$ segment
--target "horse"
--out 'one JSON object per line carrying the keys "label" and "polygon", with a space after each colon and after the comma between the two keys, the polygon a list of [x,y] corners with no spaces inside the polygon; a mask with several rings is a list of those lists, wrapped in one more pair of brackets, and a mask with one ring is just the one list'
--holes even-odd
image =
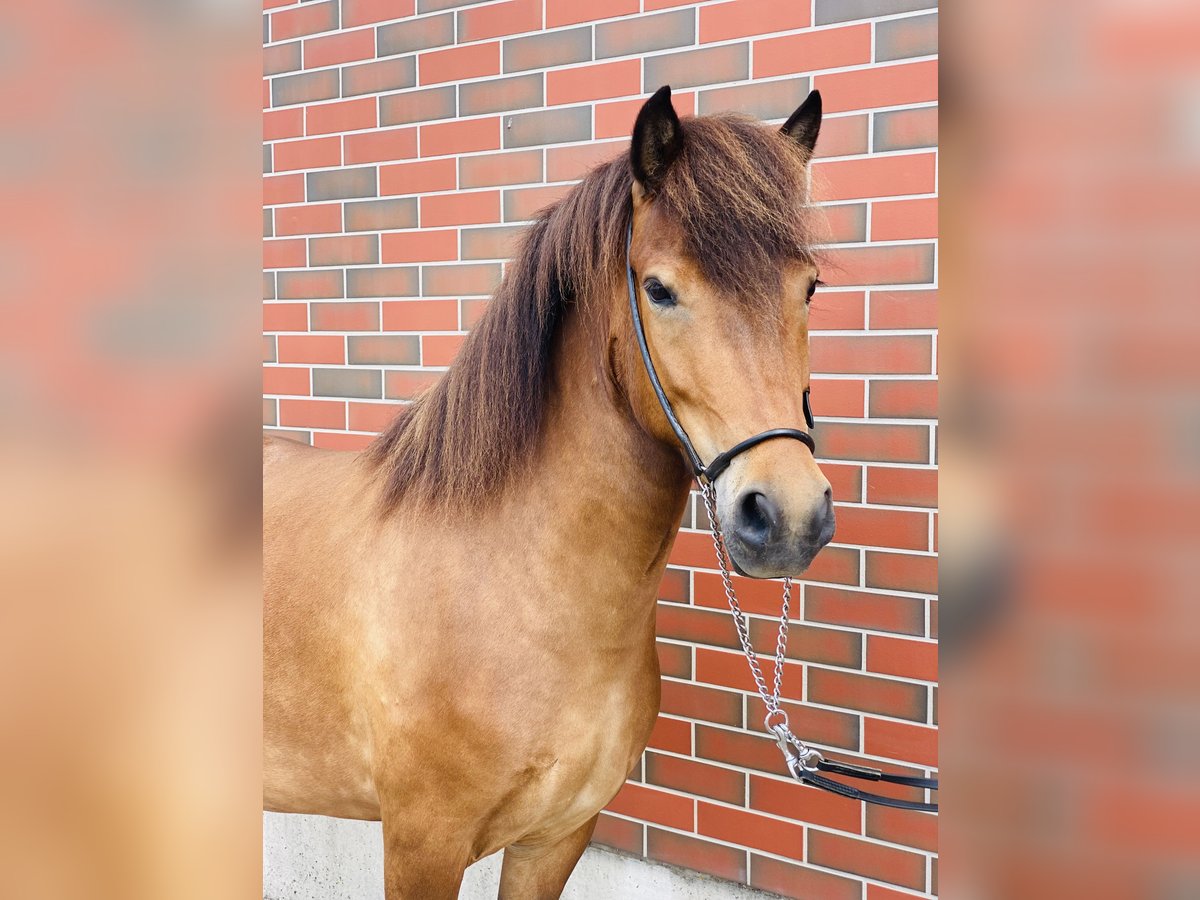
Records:
{"label": "horse", "polygon": [[[600,810],[617,794],[647,744],[659,707],[659,670],[655,644],[656,595],[689,495],[691,472],[640,356],[628,299],[632,298],[662,388],[700,455],[710,459],[750,434],[781,426],[799,429],[809,376],[807,316],[818,273],[808,195],[809,166],[821,121],[820,96],[813,92],[780,129],[735,114],[678,118],[666,86],[646,101],[635,120],[628,154],[600,165],[532,223],[483,316],[444,377],[411,404],[361,453],[326,451],[264,436],[264,807],[268,810],[382,821],[386,898],[456,898],[466,866],[502,848],[501,898],[557,898],[592,835]],[[763,440],[731,461],[713,488],[730,558],[737,571],[757,578],[800,575],[834,532],[830,484],[801,440]]]}

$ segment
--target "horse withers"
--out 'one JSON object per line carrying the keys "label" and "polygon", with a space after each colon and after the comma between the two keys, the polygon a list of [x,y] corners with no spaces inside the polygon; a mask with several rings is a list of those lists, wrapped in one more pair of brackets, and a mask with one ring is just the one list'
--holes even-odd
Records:
{"label": "horse withers", "polygon": [[[628,283],[663,390],[698,454],[709,460],[751,434],[803,425],[802,395],[808,384],[807,306],[817,279],[807,203],[808,166],[821,122],[820,99],[814,92],[780,130],[731,115],[678,119],[665,87],[645,103],[634,127],[629,155],[600,166],[533,223],[488,308],[444,378],[407,408],[362,454],[321,451],[268,437],[264,450],[264,799],[266,809],[382,821],[387,898],[455,898],[466,866],[504,848],[500,897],[557,898],[590,837],[599,812],[619,790],[647,743],[660,703],[654,627],[656,594],[688,497],[691,470],[646,373],[630,314]],[[736,456],[714,485],[732,563],[746,575],[765,577],[800,574],[833,533],[829,485],[803,441],[770,439]]]}

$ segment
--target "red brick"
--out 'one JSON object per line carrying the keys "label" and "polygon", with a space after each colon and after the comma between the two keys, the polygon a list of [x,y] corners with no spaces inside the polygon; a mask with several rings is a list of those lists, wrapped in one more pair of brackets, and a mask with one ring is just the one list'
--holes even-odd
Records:
{"label": "red brick", "polygon": [[411,127],[387,130],[378,130],[357,134],[353,134],[345,136],[345,164],[367,163],[417,157],[417,129]]}
{"label": "red brick", "polygon": [[283,363],[304,363],[341,364],[345,362],[345,349],[344,338],[339,335],[280,335],[278,339],[278,362]]}
{"label": "red brick", "polygon": [[854,628],[859,628],[923,636],[925,631],[925,618],[924,601],[912,598],[811,585],[805,587],[805,616],[807,620]]}
{"label": "red brick", "polygon": [[809,833],[809,861],[818,865],[904,886],[917,890],[924,890],[925,884],[926,856],[856,839],[814,830]]}
{"label": "red brick", "polygon": [[410,16],[415,12],[415,0],[342,0],[342,27],[346,28]]}
{"label": "red brick", "polygon": [[[866,883],[867,893],[866,900],[914,900],[915,895],[906,891],[902,891],[896,890],[872,883]],[[935,875],[932,893],[937,897],[936,876]]]}
{"label": "red brick", "polygon": [[805,28],[810,25],[810,5],[796,0],[735,0],[703,7],[699,11],[699,43],[720,41],[772,32]]}
{"label": "red brick", "polygon": [[909,291],[872,291],[869,303],[870,309],[870,324],[872,329],[932,329],[937,327],[937,292],[932,290],[913,290]]}
{"label": "red brick", "polygon": [[813,84],[822,94],[824,111],[828,113],[926,102],[938,100],[938,64],[936,60],[902,65],[882,66],[847,72],[817,75]]}
{"label": "red brick", "polygon": [[467,153],[488,150],[496,150],[500,148],[500,118],[488,118],[472,120],[448,122],[421,126],[420,133],[421,156],[435,156]]}
{"label": "red brick", "polygon": [[683,720],[659,716],[651,733],[648,743],[648,747],[684,754],[691,754],[691,723]]}
{"label": "red brick", "polygon": [[304,331],[308,329],[308,305],[303,303],[275,303],[263,305],[263,331]]}
{"label": "red brick", "polygon": [[592,843],[610,847],[631,854],[642,855],[644,825],[614,816],[601,813],[598,818],[592,837]]}
{"label": "red brick", "polygon": [[687,793],[696,794],[740,806],[745,802],[745,777],[743,773],[697,761],[648,752],[645,758],[646,778],[647,782]]}
{"label": "red brick", "polygon": [[815,416],[848,417],[863,417],[866,407],[865,382],[859,379],[832,379],[812,378],[810,382],[811,388],[811,404]]}
{"label": "red brick", "polygon": [[378,263],[378,237],[374,235],[353,235],[347,236],[316,238],[310,239],[309,254],[310,264],[314,266],[330,266]]}
{"label": "red brick", "polygon": [[829,265],[822,271],[830,273],[825,280],[840,286],[929,283],[934,279],[934,261],[932,245],[926,244],[855,247],[832,249],[824,252]]}
{"label": "red brick", "polygon": [[750,775],[750,806],[756,810],[822,826],[855,833],[860,833],[861,802],[790,781],[782,781],[757,775]]}
{"label": "red brick", "polygon": [[862,485],[862,469],[859,465],[824,462],[820,465],[822,472],[830,482],[833,490],[833,498],[835,502],[863,502]]}
{"label": "red brick", "polygon": [[938,741],[936,728],[927,727],[878,719],[869,716],[864,719],[864,746],[867,753],[892,759],[901,759],[931,767],[938,766]]}
{"label": "red brick", "polygon": [[798,900],[861,900],[862,882],[828,873],[806,866],[801,866],[751,853],[751,868],[750,883],[753,887]]}
{"label": "red brick", "polygon": [[[595,108],[595,139],[621,137],[629,138],[638,113],[646,101],[641,98],[637,99],[598,103]],[[678,116],[695,115],[695,94],[690,92],[673,92],[671,98],[672,104]]]}
{"label": "red brick", "polygon": [[453,362],[465,339],[465,335],[458,334],[448,335],[430,335],[426,334],[421,336],[421,359],[422,365],[431,366],[448,366]]}
{"label": "red brick", "polygon": [[690,683],[664,681],[662,685],[661,710],[666,714],[736,726],[742,725],[742,696],[736,692],[720,690]]}
{"label": "red brick", "polygon": [[690,5],[695,5],[703,1],[701,0],[644,0],[644,10],[648,12],[664,9]]}
{"label": "red brick", "polygon": [[647,855],[652,859],[711,875],[741,884],[746,878],[746,851],[650,827],[647,832]]}
{"label": "red brick", "polygon": [[847,27],[828,29],[759,40],[754,43],[754,78],[761,78],[868,63],[871,56],[871,25],[864,24]]}
{"label": "red brick", "polygon": [[[785,776],[789,775],[775,741],[768,737],[741,731],[734,731],[701,724],[696,724],[695,729],[695,756],[745,768],[749,768]],[[757,719],[752,723],[756,730],[762,719]]]}
{"label": "red brick", "polygon": [[938,491],[937,470],[896,467],[884,467],[872,466],[867,468],[867,503],[888,505],[936,507],[938,503]]}
{"label": "red brick", "polygon": [[[780,582],[748,578],[733,573],[732,581],[744,612],[774,616],[778,614],[782,595],[782,586]],[[728,608],[720,576],[714,573],[696,572],[694,576],[695,592],[694,602],[699,606],[704,606],[724,611]],[[732,627],[731,620],[726,616],[727,622],[716,624],[716,633],[722,636],[721,640],[704,642],[724,646],[737,647],[736,643],[729,643],[726,627]],[[701,509],[700,514],[707,528],[707,518]],[[793,603],[797,602],[797,592],[793,589]]]}
{"label": "red brick", "polygon": [[[265,205],[274,205],[286,203],[302,202],[305,198],[305,184],[303,175],[289,175],[264,176],[263,183],[263,201]],[[275,146],[276,159],[280,145]]]}
{"label": "red brick", "polygon": [[866,808],[866,831],[868,836],[930,852],[936,854],[938,847],[938,817],[928,813],[871,805]]}
{"label": "red brick", "polygon": [[870,551],[866,556],[866,583],[873,588],[882,588],[886,590],[908,590],[920,594],[937,594],[937,557],[916,556],[906,553],[889,553]]}
{"label": "red brick", "polygon": [[816,332],[828,330],[861,330],[865,328],[865,293],[861,291],[832,291],[819,288],[809,306],[808,325],[810,332]]}
{"label": "red brick", "polygon": [[[341,140],[337,136],[313,139],[290,141],[274,145],[274,167],[277,172],[298,169],[319,168],[337,166],[341,164]],[[303,200],[303,185],[301,181],[300,194],[296,199]]]}
{"label": "red brick", "polygon": [[399,404],[354,402],[352,400],[349,404],[349,429],[353,431],[360,431],[378,433],[387,428],[403,406]]}
{"label": "red brick", "polygon": [[457,181],[455,160],[448,158],[395,164],[381,167],[379,177],[380,191],[381,195],[401,195],[450,190],[457,188]]}
{"label": "red brick", "polygon": [[691,831],[693,826],[693,801],[692,799],[634,784],[626,783],[605,808],[609,811],[684,830]]}
{"label": "red brick", "polygon": [[[787,659],[859,669],[862,659],[861,636],[852,632],[804,625],[791,624],[787,649]],[[778,623],[773,619],[752,619],[750,630],[751,639],[754,646],[768,651],[774,647]]]}
{"label": "red brick", "polygon": [[373,438],[369,435],[351,434],[339,432],[313,432],[312,446],[319,448],[342,451],[360,451],[369,445]]}
{"label": "red brick", "polygon": [[583,22],[634,14],[640,11],[639,0],[589,0],[585,3],[578,0],[546,0],[546,28],[550,28]]}
{"label": "red brick", "polygon": [[[815,372],[834,374],[926,374],[932,371],[932,339],[926,335],[878,336],[836,336],[814,335],[810,340],[810,359],[812,368]],[[874,388],[883,382],[872,382]]]}
{"label": "red brick", "polygon": [[872,672],[936,682],[938,675],[938,644],[874,635],[867,635],[867,669]]}
{"label": "red brick", "polygon": [[[757,689],[743,652],[728,652],[705,648],[695,648],[696,666],[694,681],[752,693]],[[782,696],[798,700],[803,699],[803,666],[785,663],[782,690]],[[759,662],[767,682],[773,684],[774,672],[774,660],[763,656]],[[762,648],[764,652],[775,650],[773,644]]]}
{"label": "red brick", "polygon": [[343,273],[339,270],[319,270],[308,269],[294,272],[280,273],[278,280],[280,299],[309,299],[342,297],[344,292]]}
{"label": "red brick", "polygon": [[312,428],[344,429],[346,425],[346,406],[344,401],[335,400],[289,399],[280,399],[279,412],[280,424],[284,426]]}
{"label": "red brick", "polygon": [[263,366],[263,390],[264,394],[308,396],[311,392],[310,385],[310,369],[302,367]]}
{"label": "red brick", "polygon": [[317,68],[355,61],[370,59],[375,56],[375,29],[361,29],[363,30],[341,32],[336,34],[305,40],[303,50],[305,68]]}
{"label": "red brick", "polygon": [[[322,134],[329,134],[373,128],[377,125],[375,99],[370,97],[306,107],[306,130],[309,135]],[[347,163],[355,161],[347,151]]]}
{"label": "red brick", "polygon": [[[702,643],[735,649],[739,647],[732,620],[728,613],[691,608],[675,604],[660,604],[657,609],[656,629],[659,636],[695,643]],[[702,588],[697,580],[697,592]],[[777,600],[773,611],[778,612]],[[703,573],[697,573],[696,578],[700,578]],[[746,610],[750,609],[749,605],[745,605]]]}
{"label": "red brick", "polygon": [[478,323],[490,301],[486,298],[479,298],[477,299],[465,299],[460,302],[461,308],[461,317],[462,327],[468,330],[474,328]]}
{"label": "red brick", "polygon": [[[300,70],[301,66],[301,41],[295,41],[290,43],[263,47],[263,74],[268,76]],[[269,105],[269,101],[264,98],[264,105]],[[269,83],[264,87],[269,88]]]}
{"label": "red brick", "polygon": [[338,28],[338,5],[336,0],[320,3],[305,3],[294,8],[273,13],[270,24],[272,41],[276,42]]}
{"label": "red brick", "polygon": [[620,61],[546,72],[546,105],[571,103],[637,94],[641,89],[641,63],[637,58]]}
{"label": "red brick", "polygon": [[304,266],[306,262],[305,240],[269,240],[263,242],[263,264],[266,269]]}
{"label": "red brick", "polygon": [[817,192],[823,200],[830,200],[881,197],[903,194],[931,193],[935,188],[936,165],[934,154],[919,153],[890,156],[881,156],[859,159],[818,162],[813,165],[813,175],[818,185]]}
{"label": "red brick", "polygon": [[876,241],[907,240],[938,237],[938,200],[934,198],[927,198],[874,203],[872,213],[871,240]]}
{"label": "red brick", "polygon": [[[848,712],[826,709],[811,705],[784,700],[780,705],[788,715],[793,732],[802,735],[807,739],[818,744],[856,750],[859,745],[859,728],[860,716]],[[758,696],[751,696],[747,704],[747,721],[751,727],[762,728],[767,714],[766,706]]]}
{"label": "red brick", "polygon": [[924,426],[868,424],[837,422],[826,422],[820,424],[820,437],[819,454],[822,458],[900,463],[912,463],[925,464],[929,462],[929,430]]}
{"label": "red brick", "polygon": [[451,261],[456,259],[458,254],[458,233],[456,229],[437,231],[413,231],[389,233],[381,236],[381,257],[383,263],[443,261]]}
{"label": "red brick", "polygon": [[418,58],[418,77],[420,85],[459,81],[465,79],[500,74],[500,44],[496,42],[483,44],[455,47],[421,53]]}
{"label": "red brick", "polygon": [[314,204],[309,205],[281,207],[275,211],[275,229],[278,236],[336,233],[342,231],[342,212],[340,204]]}
{"label": "red brick", "polygon": [[929,517],[927,513],[902,510],[893,510],[859,506],[839,506],[836,510],[836,540],[841,543],[924,551],[929,549]]}
{"label": "red brick", "polygon": [[926,686],[853,673],[810,667],[808,671],[808,701],[817,703],[923,722],[927,719],[928,690]]}
{"label": "red brick", "polygon": [[936,418],[938,402],[938,382],[930,380],[908,381],[889,381],[872,382],[869,414],[873,417],[900,418]]}
{"label": "red brick", "polygon": [[[304,111],[299,106],[277,110],[263,111],[263,133],[264,141],[274,141],[287,138],[299,137],[303,135]],[[276,170],[279,169],[276,148]]]}
{"label": "red brick", "polygon": [[801,860],[804,854],[804,830],[802,826],[763,816],[747,811],[718,806],[700,801],[697,807],[697,829],[699,833],[717,838],[721,840]]}
{"label": "red brick", "polygon": [[311,331],[374,331],[379,329],[379,304],[374,302],[333,302],[325,303],[315,302],[310,305]]}
{"label": "red brick", "polygon": [[469,8],[458,12],[457,40],[462,43],[538,30],[542,23],[542,0],[509,0],[509,2],[498,3],[483,7]]}
{"label": "red brick", "polygon": [[691,648],[686,645],[657,641],[656,650],[661,674],[668,677],[687,679],[692,677],[691,664]]}
{"label": "red brick", "polygon": [[507,185],[542,181],[542,150],[521,150],[501,153],[463,157],[457,161],[460,187],[465,188]]}
{"label": "red brick", "polygon": [[868,152],[869,128],[867,115],[853,115],[855,116],[824,117],[822,123],[813,158],[818,159],[864,153]]}
{"label": "red brick", "polygon": [[612,141],[603,143],[591,142],[572,146],[546,148],[546,178],[547,182],[572,181],[582,178],[590,169],[628,152],[628,143],[624,141]]}
{"label": "red brick", "polygon": [[[441,374],[436,372],[420,371],[389,370],[384,372],[384,394],[386,398],[400,400],[411,400],[430,388],[440,380]],[[385,329],[387,320],[387,313],[385,309]]]}
{"label": "red brick", "polygon": [[484,191],[478,192],[423,196],[420,201],[420,219],[422,227],[437,227],[449,225],[480,224],[498,222],[500,218],[500,191]]}

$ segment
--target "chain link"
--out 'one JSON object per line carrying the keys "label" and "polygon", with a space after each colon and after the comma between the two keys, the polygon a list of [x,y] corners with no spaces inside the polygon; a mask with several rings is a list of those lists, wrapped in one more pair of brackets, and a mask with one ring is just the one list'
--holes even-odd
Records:
{"label": "chain link", "polygon": [[[794,763],[809,771],[816,770],[814,759],[820,760],[820,753],[804,744],[790,731],[787,713],[780,706],[783,673],[788,634],[792,581],[785,576],[779,627],[775,651],[773,689],[769,691],[761,667],[752,647],[746,617],[741,608],[732,583],[729,559],[716,510],[715,489],[712,483],[701,481],[700,486],[704,504],[709,520],[715,552],[726,598],[733,618],[736,632],[758,691],[767,709],[764,726],[773,733],[791,768]],[[772,725],[774,719],[781,720]]]}

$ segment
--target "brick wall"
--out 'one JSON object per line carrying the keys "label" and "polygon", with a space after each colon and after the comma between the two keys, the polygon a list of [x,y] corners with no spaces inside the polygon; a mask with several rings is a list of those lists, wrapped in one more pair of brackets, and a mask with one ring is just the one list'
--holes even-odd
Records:
{"label": "brick wall", "polygon": [[[812,311],[813,394],[822,466],[834,485],[839,530],[804,582],[785,684],[794,731],[841,757],[919,773],[937,765],[936,453],[937,17],[933,0],[743,0],[691,3],[674,0],[309,0],[264,0],[264,425],[271,430],[328,448],[359,449],[410,399],[443,372],[484,307],[523,221],[560,196],[594,163],[625,150],[634,114],[647,93],[670,82],[682,114],[732,109],[781,121],[814,86],[822,91],[826,113],[814,169],[816,189],[828,212],[832,259]],[[937,893],[936,819],[861,805],[796,785],[783,777],[778,751],[759,730],[762,714],[726,612],[707,535],[685,526],[661,590],[658,631],[663,673],[662,716],[644,758],[597,827],[597,842],[792,896],[874,900]],[[758,647],[769,650],[779,585],[738,580]],[[693,501],[687,525],[700,525]]]}

